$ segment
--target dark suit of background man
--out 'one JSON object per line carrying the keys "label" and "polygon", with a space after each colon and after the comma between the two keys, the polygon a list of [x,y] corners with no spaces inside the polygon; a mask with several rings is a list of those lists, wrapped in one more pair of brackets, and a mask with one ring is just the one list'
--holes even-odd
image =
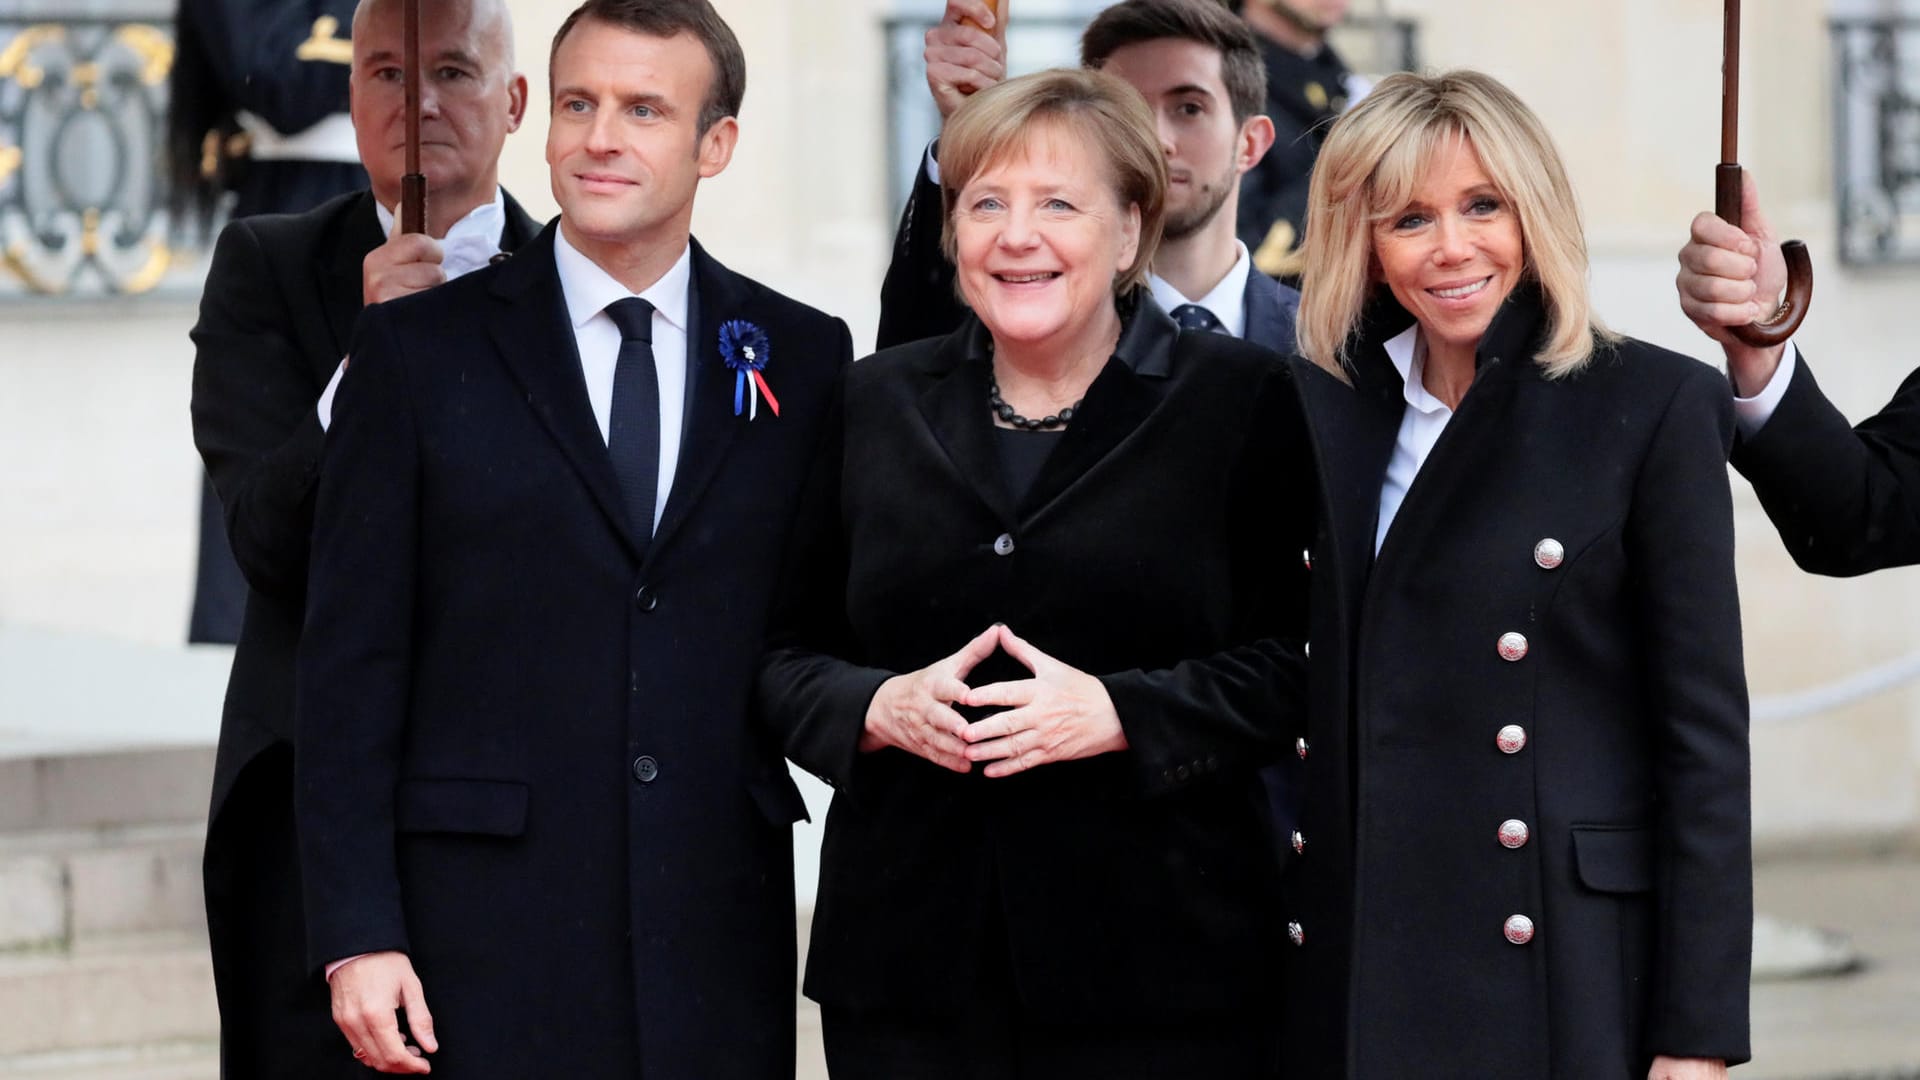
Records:
{"label": "dark suit of background man", "polygon": [[[1284,353],[1292,353],[1298,293],[1256,270],[1234,231],[1243,176],[1258,166],[1273,145],[1273,125],[1262,112],[1263,67],[1251,32],[1213,0],[1126,0],[1098,14],[1082,36],[1082,63],[1127,80],[1149,100],[1168,151],[1171,180],[1166,230],[1147,281],[1158,303],[1188,326],[1219,330]],[[943,211],[934,144],[925,157],[902,218],[883,287],[877,349],[949,333],[965,316],[953,286],[954,269],[941,247]],[[994,20],[988,0],[948,0],[942,22],[926,34],[927,80],[943,119],[970,94],[1004,79],[1003,45],[980,27]]]}
{"label": "dark suit of background man", "polygon": [[332,973],[336,1015],[353,1048],[382,1071],[425,1072],[395,1026],[395,1006],[438,1077],[678,1080],[790,1079],[794,1066],[795,958],[791,823],[805,814],[774,737],[749,725],[748,703],[781,550],[851,339],[845,325],[725,269],[689,238],[695,189],[730,162],[746,69],[735,37],[705,0],[589,0],[555,36],[548,160],[562,217],[508,263],[364,313],[322,470],[300,672],[298,810],[313,964],[359,956]]}
{"label": "dark suit of background man", "polygon": [[[230,194],[232,217],[305,211],[334,196],[367,186],[347,114],[349,44],[344,34],[354,0],[181,0],[177,8],[175,60],[171,70],[167,145],[173,212],[199,238]],[[199,544],[188,640],[234,644],[240,636],[247,586],[228,544],[214,487],[203,477]]]}
{"label": "dark suit of background man", "polygon": [[1786,277],[1778,239],[1761,211],[1751,177],[1746,182],[1743,231],[1708,213],[1695,218],[1690,242],[1682,251],[1678,283],[1683,309],[1703,330],[1723,344],[1734,386],[1737,429],[1731,463],[1749,480],[1794,561],[1806,571],[1844,577],[1920,563],[1920,370],[1910,373],[1883,410],[1854,427],[1821,392],[1806,360],[1794,343],[1759,349],[1741,344],[1725,329],[1770,316]]}
{"label": "dark suit of background man", "polygon": [[1236,4],[1258,36],[1267,69],[1266,110],[1276,130],[1273,149],[1243,178],[1237,233],[1254,253],[1255,266],[1274,277],[1291,280],[1298,277],[1311,171],[1330,126],[1368,88],[1364,80],[1355,77],[1327,40],[1329,31],[1346,17],[1350,0],[1237,0]]}
{"label": "dark suit of background man", "polygon": [[293,818],[294,656],[304,609],[314,494],[329,404],[322,397],[342,365],[363,305],[425,288],[527,242],[537,227],[496,185],[496,162],[505,137],[519,122],[525,103],[525,79],[514,72],[504,8],[497,0],[445,0],[427,7],[422,48],[440,73],[423,84],[424,165],[432,188],[429,227],[437,242],[418,236],[387,237],[403,166],[397,93],[388,80],[401,30],[385,8],[365,12],[355,33],[353,114],[373,185],[302,214],[250,217],[229,224],[216,246],[197,325],[192,406],[195,438],[226,510],[225,522],[250,589],[223,714],[204,869],[209,925],[222,1023],[223,1067],[229,1079],[355,1075],[330,1019],[326,987],[307,966]]}

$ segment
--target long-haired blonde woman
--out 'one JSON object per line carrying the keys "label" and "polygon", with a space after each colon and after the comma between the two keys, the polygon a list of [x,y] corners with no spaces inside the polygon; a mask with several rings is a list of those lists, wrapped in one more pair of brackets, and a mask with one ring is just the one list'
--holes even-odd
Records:
{"label": "long-haired blonde woman", "polygon": [[1300,744],[1308,788],[1285,918],[1294,947],[1290,1064],[1302,1076],[1564,1078],[1711,1077],[1748,1056],[1747,989],[1751,925],[1747,716],[1725,455],[1733,432],[1727,382],[1704,364],[1604,330],[1588,302],[1586,250],[1574,196],[1545,127],[1510,91],[1487,75],[1458,73],[1388,78],[1332,128],[1312,181],[1300,334],[1303,392],[1319,448],[1328,512],[1313,551],[1313,720]]}

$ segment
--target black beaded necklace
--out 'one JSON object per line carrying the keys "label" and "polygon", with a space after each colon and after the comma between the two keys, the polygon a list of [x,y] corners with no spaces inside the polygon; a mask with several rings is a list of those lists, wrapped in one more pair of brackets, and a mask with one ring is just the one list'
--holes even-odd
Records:
{"label": "black beaded necklace", "polygon": [[1033,419],[1022,416],[1003,400],[996,376],[989,374],[991,411],[1001,420],[1017,429],[1031,431],[1045,431],[1064,427],[1070,422],[1085,399],[1075,402],[1073,406],[1061,409],[1059,413],[1038,419]]}

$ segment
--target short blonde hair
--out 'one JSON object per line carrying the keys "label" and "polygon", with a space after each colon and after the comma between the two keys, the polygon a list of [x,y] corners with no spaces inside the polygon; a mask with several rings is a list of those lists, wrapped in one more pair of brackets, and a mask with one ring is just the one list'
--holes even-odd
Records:
{"label": "short blonde hair", "polygon": [[1592,312],[1587,290],[1588,261],[1578,207],[1555,146],[1539,118],[1499,81],[1482,73],[1463,70],[1428,76],[1402,72],[1387,77],[1333,125],[1313,170],[1309,193],[1301,304],[1297,325],[1299,351],[1311,361],[1338,374],[1347,363],[1375,283],[1374,226],[1400,213],[1437,160],[1457,139],[1468,141],[1489,178],[1518,218],[1524,253],[1523,280],[1537,281],[1544,296],[1550,326],[1536,360],[1551,378],[1576,372],[1591,358],[1597,341],[1616,340]]}
{"label": "short blonde hair", "polygon": [[1115,295],[1126,293],[1144,281],[1161,236],[1169,178],[1165,158],[1152,114],[1138,91],[1113,75],[1086,69],[1055,69],[1015,78],[973,94],[951,115],[939,140],[938,157],[943,203],[943,248],[950,262],[956,258],[955,213],[960,192],[978,172],[1021,152],[1034,135],[1045,130],[1070,132],[1105,158],[1109,184],[1121,208],[1137,206],[1140,216],[1139,244],[1133,263],[1114,279]]}

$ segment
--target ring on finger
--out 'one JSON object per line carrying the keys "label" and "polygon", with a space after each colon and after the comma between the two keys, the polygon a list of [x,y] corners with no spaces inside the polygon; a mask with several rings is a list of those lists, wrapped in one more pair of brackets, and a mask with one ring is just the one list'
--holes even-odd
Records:
{"label": "ring on finger", "polygon": [[357,1060],[366,1058],[368,1052],[363,1048],[357,1047],[353,1049],[352,1056]]}

